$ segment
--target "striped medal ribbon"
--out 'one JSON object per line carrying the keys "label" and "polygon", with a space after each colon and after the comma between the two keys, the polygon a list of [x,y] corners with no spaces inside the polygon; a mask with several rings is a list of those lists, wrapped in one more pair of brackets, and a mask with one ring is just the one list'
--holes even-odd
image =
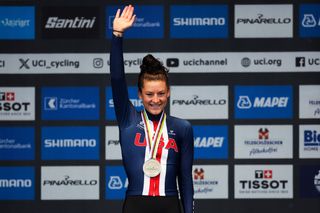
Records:
{"label": "striped medal ribbon", "polygon": [[144,109],[142,113],[141,111],[141,115],[144,125],[145,133],[147,142],[149,145],[150,152],[152,157],[148,160],[144,162],[143,169],[145,175],[149,177],[155,177],[159,175],[161,171],[161,166],[160,162],[156,160],[156,156],[162,133],[164,124],[165,124],[166,120],[166,115],[163,111],[159,122],[159,124],[152,138],[152,135],[148,117],[146,112]]}

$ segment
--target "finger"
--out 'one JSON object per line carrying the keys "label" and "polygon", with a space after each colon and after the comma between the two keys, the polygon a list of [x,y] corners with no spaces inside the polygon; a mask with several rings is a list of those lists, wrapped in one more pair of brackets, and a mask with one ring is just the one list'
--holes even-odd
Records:
{"label": "finger", "polygon": [[126,16],[130,19],[131,19],[134,11],[134,7],[131,6],[128,11],[128,16]]}
{"label": "finger", "polygon": [[118,9],[116,13],[116,14],[115,18],[119,18],[120,16],[120,9]]}
{"label": "finger", "polygon": [[130,18],[131,16],[130,17],[130,12],[131,12],[133,7],[131,6],[133,5],[129,5],[127,8],[126,12],[124,17],[126,18]]}
{"label": "finger", "polygon": [[134,22],[136,17],[136,15],[133,15],[130,20],[129,22],[131,26]]}
{"label": "finger", "polygon": [[121,14],[121,17],[125,17],[125,15],[128,9],[128,5],[127,7],[126,5]]}
{"label": "finger", "polygon": [[130,9],[131,5],[127,6],[126,6],[123,11],[122,13],[124,18],[125,16],[125,18],[128,17],[128,12]]}

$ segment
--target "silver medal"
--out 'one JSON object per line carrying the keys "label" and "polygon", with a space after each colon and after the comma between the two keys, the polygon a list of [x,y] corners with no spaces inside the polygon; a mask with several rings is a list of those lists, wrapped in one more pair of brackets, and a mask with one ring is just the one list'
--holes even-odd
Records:
{"label": "silver medal", "polygon": [[144,163],[143,168],[144,174],[149,177],[155,177],[159,175],[161,171],[161,165],[157,160],[153,159],[150,159]]}

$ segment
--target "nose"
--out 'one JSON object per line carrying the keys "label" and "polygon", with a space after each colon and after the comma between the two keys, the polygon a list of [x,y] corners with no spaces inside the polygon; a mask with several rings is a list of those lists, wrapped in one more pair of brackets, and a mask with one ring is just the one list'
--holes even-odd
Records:
{"label": "nose", "polygon": [[156,95],[155,95],[152,100],[154,103],[158,103],[160,100],[158,96]]}

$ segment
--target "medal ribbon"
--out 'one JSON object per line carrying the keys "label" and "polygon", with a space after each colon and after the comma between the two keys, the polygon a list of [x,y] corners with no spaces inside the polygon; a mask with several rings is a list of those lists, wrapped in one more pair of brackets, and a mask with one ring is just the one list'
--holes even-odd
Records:
{"label": "medal ribbon", "polygon": [[157,128],[153,138],[155,140],[152,140],[151,131],[152,133],[150,126],[148,117],[145,110],[142,112],[141,113],[142,119],[144,123],[146,136],[147,144],[148,142],[151,153],[151,157],[152,159],[156,159],[156,155],[158,148],[160,140],[162,133],[163,127],[166,120],[166,115],[163,111],[159,122],[159,124]]}

